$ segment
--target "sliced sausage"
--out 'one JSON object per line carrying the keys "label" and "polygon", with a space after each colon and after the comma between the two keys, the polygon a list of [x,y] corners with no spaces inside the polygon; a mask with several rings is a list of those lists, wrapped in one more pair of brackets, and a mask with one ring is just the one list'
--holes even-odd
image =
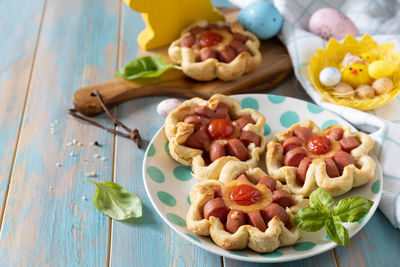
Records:
{"label": "sliced sausage", "polygon": [[247,37],[245,35],[238,33],[233,33],[233,39],[241,42],[244,43],[247,41]]}
{"label": "sliced sausage", "polygon": [[217,186],[215,187],[210,188],[214,191],[214,198],[222,198],[222,191],[220,186]]}
{"label": "sliced sausage", "polygon": [[195,42],[196,40],[196,39],[193,35],[189,35],[181,39],[180,44],[181,47],[186,47],[191,48]]}
{"label": "sliced sausage", "polygon": [[255,211],[248,212],[247,215],[249,223],[255,227],[257,227],[260,231],[265,232],[266,230],[266,225],[262,216],[259,210],[255,210]]}
{"label": "sliced sausage", "polygon": [[213,162],[219,158],[223,157],[227,155],[227,152],[225,146],[221,141],[217,140],[216,140],[212,142],[210,146],[209,154],[211,162]]}
{"label": "sliced sausage", "polygon": [[205,31],[205,29],[199,26],[194,26],[196,27],[193,27],[190,31],[192,35],[196,35]]}
{"label": "sliced sausage", "polygon": [[294,128],[294,132],[293,130],[294,135],[305,141],[309,140],[314,135],[310,129],[303,127],[299,127],[295,129]]}
{"label": "sliced sausage", "polygon": [[204,61],[210,58],[217,58],[217,53],[215,49],[208,47],[206,47],[200,50],[200,61]]}
{"label": "sliced sausage", "polygon": [[252,119],[250,115],[246,115],[234,121],[234,124],[240,128],[242,129],[243,128],[248,124],[250,123],[252,124],[256,124],[256,122]]}
{"label": "sliced sausage", "polygon": [[218,29],[218,26],[215,24],[213,23],[208,25],[208,30],[214,30]]}
{"label": "sliced sausage", "polygon": [[276,187],[276,180],[269,176],[266,176],[262,177],[259,181],[259,183],[266,185],[271,191],[274,191]]}
{"label": "sliced sausage", "polygon": [[227,143],[227,146],[228,154],[236,157],[242,161],[246,161],[248,158],[248,150],[240,140],[236,138],[232,139],[229,139]]}
{"label": "sliced sausage", "polygon": [[226,225],[226,230],[232,234],[233,234],[237,231],[239,227],[246,224],[246,217],[245,213],[239,210],[232,210],[228,213]]}
{"label": "sliced sausage", "polygon": [[237,54],[239,54],[243,52],[247,52],[248,50],[248,49],[244,43],[237,40],[233,40],[229,45]]}
{"label": "sliced sausage", "polygon": [[230,120],[229,113],[229,109],[227,105],[223,103],[219,103],[215,110],[215,118],[221,118]]}
{"label": "sliced sausage", "polygon": [[229,63],[236,57],[236,53],[235,52],[230,46],[226,46],[226,47],[218,52],[218,59],[222,62]]}
{"label": "sliced sausage", "polygon": [[331,158],[324,158],[324,160],[326,164],[326,170],[329,177],[334,178],[332,177],[337,177],[339,176],[339,172],[338,168],[335,163],[333,159]]}
{"label": "sliced sausage", "polygon": [[286,225],[289,223],[289,217],[285,209],[279,205],[275,203],[272,203],[269,205],[261,211],[261,213],[266,223],[267,223],[276,216]]}
{"label": "sliced sausage", "polygon": [[338,151],[332,157],[336,164],[341,174],[343,171],[344,167],[351,164],[355,164],[355,162],[352,156],[348,152],[342,151]]}
{"label": "sliced sausage", "polygon": [[200,116],[212,119],[215,117],[215,112],[212,110],[207,106],[198,106],[194,108],[195,115],[196,114]]}
{"label": "sliced sausage", "polygon": [[250,143],[254,143],[256,147],[260,145],[260,137],[256,133],[249,131],[241,131],[241,133],[239,137],[239,140],[243,142],[243,144],[247,147]]}
{"label": "sliced sausage", "polygon": [[327,136],[330,138],[335,140],[338,141],[343,138],[344,130],[342,128],[338,127],[336,127],[331,130]]}
{"label": "sliced sausage", "polygon": [[287,166],[299,167],[300,162],[303,158],[307,156],[307,154],[305,150],[301,147],[297,147],[287,152],[284,158],[284,164]]}
{"label": "sliced sausage", "polygon": [[189,136],[185,143],[185,146],[197,149],[203,149],[205,144],[210,140],[206,129],[205,127],[201,127],[200,129]]}
{"label": "sliced sausage", "polygon": [[231,31],[231,30],[230,26],[224,25],[226,26],[222,26],[221,29],[222,30],[226,31],[230,33]]}
{"label": "sliced sausage", "polygon": [[246,182],[250,182],[245,174],[242,174],[235,179],[237,180]]}
{"label": "sliced sausage", "polygon": [[184,122],[190,124],[195,124],[195,126],[194,130],[197,131],[201,126],[205,126],[211,120],[207,118],[197,115],[188,115],[184,117]]}
{"label": "sliced sausage", "polygon": [[277,190],[273,191],[273,202],[278,204],[284,208],[294,205],[294,200],[291,194],[288,192],[284,190]]}
{"label": "sliced sausage", "polygon": [[197,115],[189,115],[185,116],[185,117],[183,121],[185,123],[191,124],[195,124],[195,131],[199,129],[201,126],[202,125],[201,116]]}
{"label": "sliced sausage", "polygon": [[229,210],[226,206],[222,198],[215,198],[213,199],[208,201],[204,206],[203,210],[203,214],[204,218],[208,220],[210,216],[213,216],[217,218],[224,224],[226,221]]}
{"label": "sliced sausage", "polygon": [[297,178],[300,182],[304,183],[306,179],[307,169],[308,171],[309,166],[312,162],[312,159],[308,157],[304,157],[300,162],[297,171]]}
{"label": "sliced sausage", "polygon": [[360,142],[354,137],[348,137],[340,140],[339,142],[341,146],[344,151],[349,152],[360,145]]}
{"label": "sliced sausage", "polygon": [[283,153],[285,154],[290,150],[294,148],[302,146],[302,145],[304,142],[303,140],[296,136],[294,136],[287,138],[283,143]]}

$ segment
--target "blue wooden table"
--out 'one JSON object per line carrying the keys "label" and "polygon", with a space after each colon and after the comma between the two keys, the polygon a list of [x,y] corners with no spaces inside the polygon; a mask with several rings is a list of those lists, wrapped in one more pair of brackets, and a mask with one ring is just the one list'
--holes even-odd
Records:
{"label": "blue wooden table", "polygon": [[[135,39],[144,26],[139,14],[132,11],[119,0],[17,0],[13,1],[0,1],[0,205],[0,266],[246,266],[256,265],[228,259],[207,252],[189,243],[172,231],[155,212],[145,193],[141,172],[144,150],[137,149],[133,142],[113,135],[68,116],[66,110],[72,106],[71,102],[74,91],[79,87],[104,81],[111,78],[119,66],[136,57],[138,47]],[[320,266],[399,266],[400,231],[393,228],[380,211],[377,211],[367,226],[351,239],[349,248],[340,247],[308,259],[281,265]],[[98,181],[113,181],[119,183],[141,198],[143,202],[143,217],[130,223],[115,221],[97,211],[91,200],[95,190],[94,186],[86,181],[87,172],[96,172]],[[153,136],[163,123],[163,118],[156,113],[156,105],[166,97],[148,97],[128,102],[112,110],[127,125],[140,129],[146,147]],[[293,77],[270,93],[309,99]],[[102,114],[96,119],[110,127],[114,125]],[[215,5],[227,6],[227,1],[214,1]],[[97,140],[102,147],[89,145]]]}

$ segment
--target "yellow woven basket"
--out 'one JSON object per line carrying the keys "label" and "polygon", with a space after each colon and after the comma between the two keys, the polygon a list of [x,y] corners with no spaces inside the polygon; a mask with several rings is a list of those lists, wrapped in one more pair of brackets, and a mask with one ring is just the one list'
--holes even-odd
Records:
{"label": "yellow woven basket", "polygon": [[[380,45],[376,43],[372,37],[366,33],[359,42],[351,35],[347,35],[341,44],[335,39],[331,38],[325,50],[316,50],[316,56],[310,57],[310,63],[308,68],[314,88],[320,92],[326,100],[335,104],[352,107],[361,110],[370,110],[381,106],[387,103],[397,96],[400,91],[400,52],[393,52],[394,45],[392,42]],[[334,67],[340,70],[340,64],[342,60],[348,52],[349,52],[355,55],[360,55],[367,52],[371,52],[377,55],[379,58],[392,61],[397,67],[392,77],[394,88],[389,92],[376,96],[371,99],[360,99],[355,97],[346,99],[340,98],[334,95],[333,87],[327,87],[322,85],[319,80],[319,73],[326,67]]]}

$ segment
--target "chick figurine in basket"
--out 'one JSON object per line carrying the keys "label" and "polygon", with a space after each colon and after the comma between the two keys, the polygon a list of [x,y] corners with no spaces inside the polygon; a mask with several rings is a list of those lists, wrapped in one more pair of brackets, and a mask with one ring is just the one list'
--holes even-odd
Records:
{"label": "chick figurine in basket", "polygon": [[342,81],[352,86],[353,87],[357,87],[364,84],[372,84],[373,80],[368,72],[368,63],[361,58],[350,53],[347,53],[345,57],[342,62]]}

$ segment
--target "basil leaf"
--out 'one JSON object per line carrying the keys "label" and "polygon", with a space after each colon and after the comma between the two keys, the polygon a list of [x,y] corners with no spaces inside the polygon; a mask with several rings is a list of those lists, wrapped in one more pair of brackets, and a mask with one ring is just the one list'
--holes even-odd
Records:
{"label": "basil leaf", "polygon": [[133,217],[137,218],[142,216],[142,204],[140,199],[135,195],[131,193],[119,184],[111,182],[106,182],[98,183],[92,180],[87,180],[96,185],[96,191],[94,197],[94,204],[98,210],[102,212],[112,218],[116,220],[125,220]]}
{"label": "basil leaf", "polygon": [[349,245],[349,234],[346,228],[341,224],[341,219],[337,216],[332,216],[325,220],[325,227],[330,239],[339,245],[348,247]]}
{"label": "basil leaf", "polygon": [[333,208],[333,214],[339,217],[342,222],[354,222],[358,221],[364,217],[368,213],[374,202],[363,197],[351,197],[343,199],[336,203]]}
{"label": "basil leaf", "polygon": [[325,218],[327,217],[326,215],[319,212],[319,211],[309,207],[305,207],[298,211],[298,212],[295,216],[295,221],[296,225],[300,227],[303,230],[310,232],[314,232],[320,230],[324,225]]}
{"label": "basil leaf", "polygon": [[132,60],[119,69],[115,74],[115,76],[121,77],[127,80],[133,80],[139,78],[154,78],[159,76],[169,69],[174,68],[179,68],[179,67],[171,64],[167,64],[163,56],[158,55],[156,56],[148,56]]}
{"label": "basil leaf", "polygon": [[331,214],[330,207],[333,205],[334,201],[332,197],[323,189],[319,188],[315,190],[310,194],[309,201],[310,207],[315,209],[324,214],[329,215]]}

